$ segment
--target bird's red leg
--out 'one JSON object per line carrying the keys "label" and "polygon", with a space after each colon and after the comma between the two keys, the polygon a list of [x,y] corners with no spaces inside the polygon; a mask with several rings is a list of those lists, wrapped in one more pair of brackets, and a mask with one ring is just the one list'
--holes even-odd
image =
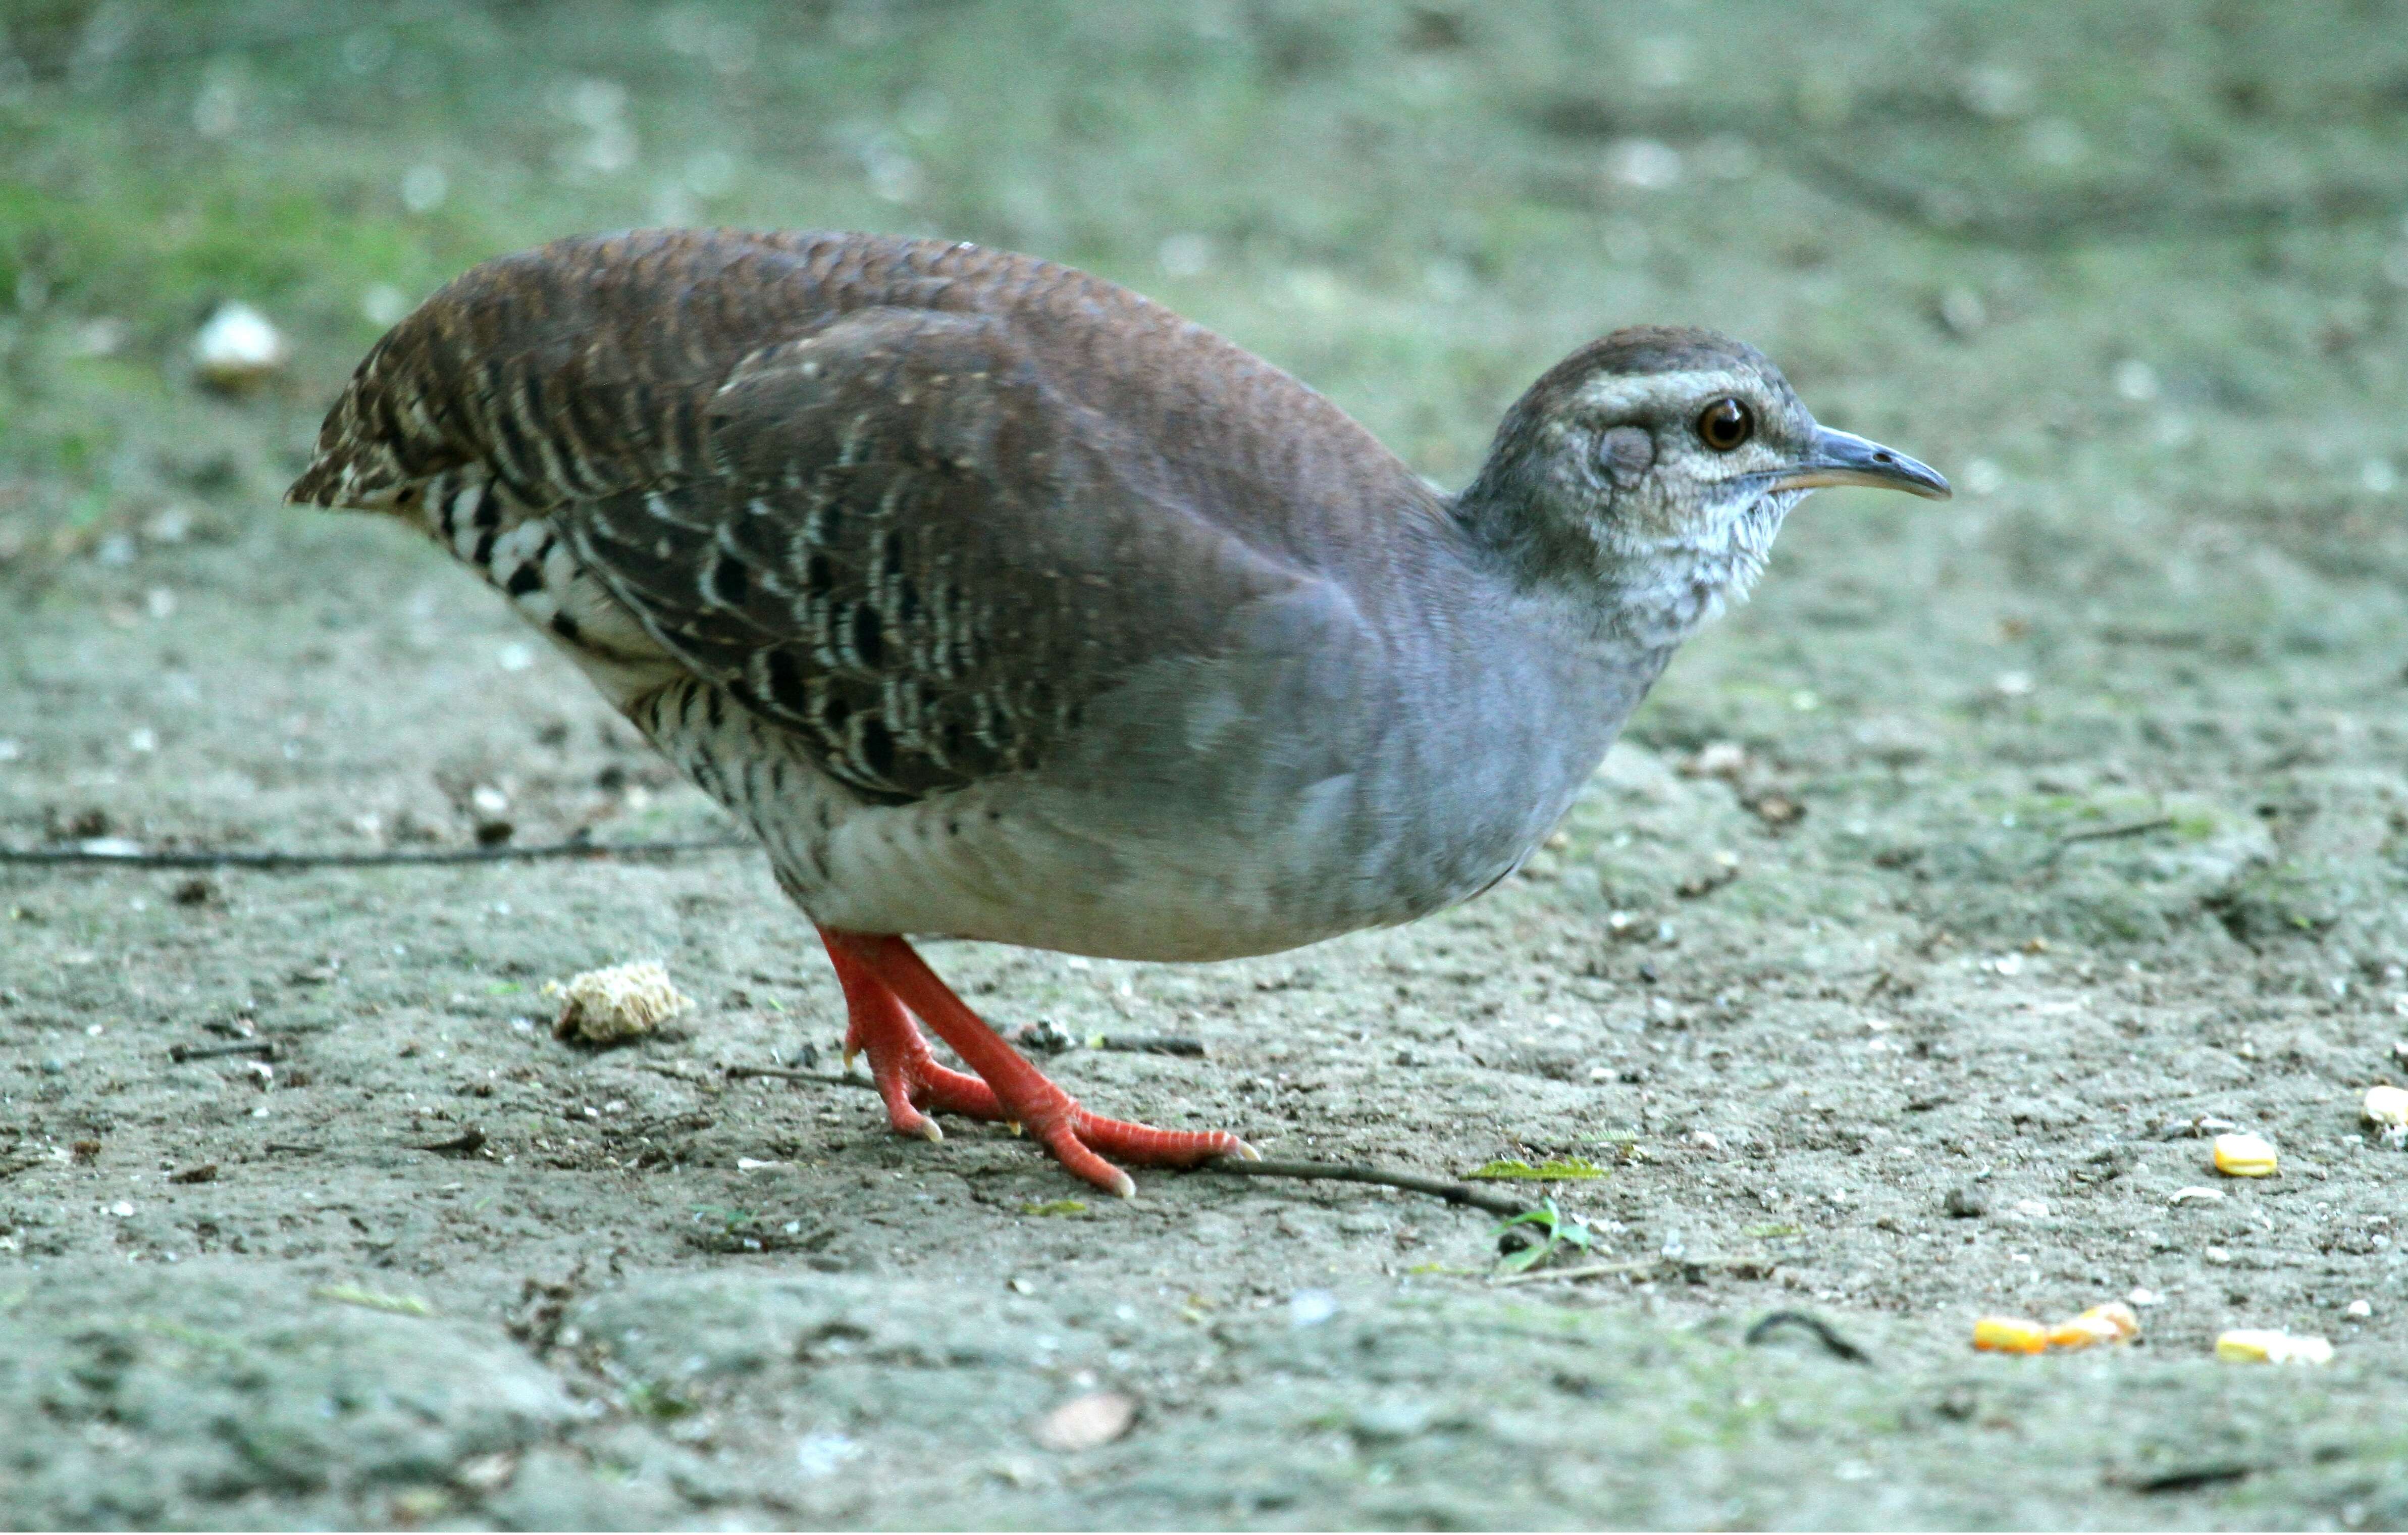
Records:
{"label": "bird's red leg", "polygon": [[[1022,1125],[1076,1176],[1124,1198],[1135,1193],[1132,1181],[1100,1153],[1142,1165],[1184,1167],[1223,1155],[1253,1155],[1244,1142],[1226,1131],[1172,1131],[1094,1115],[1018,1054],[957,997],[901,938],[821,929],[842,980],[850,963],[862,979],[884,989],[889,1005],[897,999],[922,1019],[965,1060],[991,1090],[984,1117],[1008,1117]],[[871,1025],[863,1040],[877,1073],[879,1041],[893,1037],[882,1016],[854,1005],[854,1028]],[[920,1059],[927,1060],[926,1048],[910,1030]],[[942,1109],[933,1091],[924,1100]],[[855,982],[845,978],[850,1003]],[[896,1114],[897,1129],[908,1128]]]}
{"label": "bird's red leg", "polygon": [[1006,1117],[993,1091],[979,1079],[948,1069],[935,1061],[922,1035],[893,991],[824,929],[822,934],[846,999],[849,1022],[843,1048],[847,1066],[857,1053],[868,1055],[872,1075],[896,1132],[935,1142],[943,1140],[940,1128],[920,1110],[922,1106],[990,1121]]}

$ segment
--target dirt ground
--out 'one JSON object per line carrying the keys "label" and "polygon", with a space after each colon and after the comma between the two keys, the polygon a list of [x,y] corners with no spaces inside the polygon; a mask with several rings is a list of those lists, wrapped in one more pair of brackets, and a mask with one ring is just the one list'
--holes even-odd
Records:
{"label": "dirt ground", "polygon": [[[13,2],[0,55],[0,846],[355,850],[711,836],[724,824],[465,573],[391,525],[279,507],[326,400],[382,323],[473,259],[568,231],[662,221],[937,232],[1063,257],[1160,296],[1322,386],[1436,480],[1461,483],[1511,395],[1574,343],[1637,320],[1708,323],[1763,346],[1825,421],[1892,441],[1956,479],[1951,505],[1827,491],[1791,520],[1760,595],[1680,656],[1546,854],[1483,901],[1416,925],[1240,965],[1133,966],[945,943],[930,958],[1000,1026],[1200,1040],[1201,1057],[1070,1048],[1050,1069],[1109,1112],[1237,1130],[1268,1153],[1458,1175],[1498,1159],[1586,1161],[1598,1175],[1522,1187],[1586,1220],[1604,1275],[1501,1284],[1496,1218],[1384,1189],[1151,1173],[1133,1203],[1099,1198],[1001,1129],[953,1124],[939,1148],[891,1138],[865,1091],[726,1070],[833,1067],[842,1020],[833,976],[757,855],[282,872],[0,868],[0,1521],[51,1526],[1953,1526],[2396,1528],[2408,1524],[2408,1158],[2358,1122],[2368,1084],[2408,1081],[2408,18],[2398,5],[1874,6],[309,6]],[[554,1040],[544,983],[629,958],[661,959],[698,1007],[644,1042],[595,1053]],[[1977,1314],[2057,1316],[2129,1296],[2139,1345],[2026,1359],[1973,1353]],[[190,339],[221,301],[256,305],[293,345],[283,374],[242,395],[200,385]],[[2219,1363],[2213,1340],[2236,1326],[2329,1337],[2323,1369]],[[2200,1130],[2222,1119],[2277,1143],[2278,1177],[2221,1179]],[[1799,1326],[1746,1337],[1779,1310],[1811,1313],[1862,1355],[1842,1358]]]}

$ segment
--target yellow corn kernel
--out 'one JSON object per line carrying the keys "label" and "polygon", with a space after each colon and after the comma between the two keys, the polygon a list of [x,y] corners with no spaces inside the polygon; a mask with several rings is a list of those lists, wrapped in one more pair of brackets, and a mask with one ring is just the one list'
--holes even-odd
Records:
{"label": "yellow corn kernel", "polygon": [[2408,1089],[2386,1084],[2368,1087],[2363,1100],[2362,1114],[2366,1121],[2386,1128],[2408,1128]]}
{"label": "yellow corn kernel", "polygon": [[2120,1341],[2111,1326],[2094,1321],[2079,1318],[2052,1326],[2046,1331],[2045,1341],[2049,1348],[2063,1350],[2084,1349],[2096,1344]]}
{"label": "yellow corn kernel", "polygon": [[2274,1174],[2277,1165],[2277,1154],[2272,1143],[2260,1136],[2247,1133],[2229,1133],[2215,1136],[2213,1145],[2214,1165],[2220,1173],[2234,1177],[2263,1177]]}
{"label": "yellow corn kernel", "polygon": [[2333,1348],[2328,1340],[2315,1335],[2291,1335],[2277,1329],[2230,1329],[2219,1335],[2215,1346],[2217,1358],[2230,1362],[2285,1364],[2327,1364],[2333,1358]]}
{"label": "yellow corn kernel", "polygon": [[2048,1346],[2047,1329],[2040,1323],[2019,1318],[1986,1316],[1977,1319],[1974,1328],[1973,1345],[1977,1350],[2023,1354],[2040,1354]]}
{"label": "yellow corn kernel", "polygon": [[2087,1309],[2076,1317],[2049,1329],[2045,1340],[2051,1348],[2080,1349],[2101,1343],[2121,1344],[2138,1337],[2140,1329],[2138,1317],[2128,1306],[2117,1301]]}
{"label": "yellow corn kernel", "polygon": [[2095,1317],[2113,1327],[2119,1341],[2128,1341],[2138,1337],[2141,1330],[2140,1319],[2130,1305],[2121,1301],[2115,1301],[2090,1308],[2081,1314],[2086,1318]]}

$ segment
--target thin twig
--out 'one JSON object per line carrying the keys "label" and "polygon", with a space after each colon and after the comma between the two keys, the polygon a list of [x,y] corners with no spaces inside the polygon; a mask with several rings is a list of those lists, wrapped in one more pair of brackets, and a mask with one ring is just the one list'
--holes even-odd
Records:
{"label": "thin twig", "polygon": [[1236,1176],[1342,1182],[1391,1187],[1434,1196],[1453,1204],[1471,1206],[1501,1216],[1528,1214],[1532,1207],[1505,1196],[1458,1183],[1363,1165],[1268,1160],[1250,1161],[1224,1156],[1199,1165],[1197,1171]]}
{"label": "thin twig", "polygon": [[1869,1354],[1843,1337],[1820,1318],[1809,1313],[1793,1310],[1780,1310],[1767,1314],[1750,1327],[1742,1340],[1745,1345],[1754,1346],[1762,1342],[1774,1331],[1784,1327],[1794,1327],[1809,1332],[1832,1355],[1848,1362],[1870,1365],[1872,1361]]}
{"label": "thin twig", "polygon": [[1671,1261],[1659,1256],[1641,1259],[1593,1264],[1553,1270],[1535,1269],[1497,1278],[1492,1283],[1498,1286],[1515,1285],[1548,1281],[1572,1281],[1591,1278],[1652,1272]]}
{"label": "thin twig", "polygon": [[272,1060],[280,1054],[280,1045],[273,1040],[255,1040],[216,1044],[178,1044],[170,1047],[168,1054],[171,1061],[179,1064],[200,1059],[248,1054]]}
{"label": "thin twig", "polygon": [[723,1074],[733,1079],[765,1078],[877,1090],[874,1081],[844,1073],[834,1073],[782,1068],[734,1064],[722,1067]]}
{"label": "thin twig", "polygon": [[0,865],[57,866],[109,866],[142,868],[203,868],[225,867],[279,869],[423,865],[458,865],[560,858],[673,856],[685,854],[751,849],[759,845],[753,838],[731,837],[626,843],[606,843],[574,839],[552,843],[448,849],[317,853],[275,851],[117,852],[85,849],[0,850]]}
{"label": "thin twig", "polygon": [[1494,1279],[1496,1285],[1512,1285],[1554,1280],[1571,1281],[1617,1275],[1639,1275],[1670,1269],[1681,1270],[1736,1270],[1744,1277],[1769,1267],[1766,1259],[1740,1257],[1677,1258],[1659,1255],[1646,1258],[1555,1269],[1535,1269]]}
{"label": "thin twig", "polygon": [[2141,821],[2065,834],[2058,839],[2059,845],[2127,838],[2173,826],[2175,819],[2168,814]]}
{"label": "thin twig", "polygon": [[2062,834],[2052,840],[2017,878],[2018,883],[2028,883],[2045,874],[2053,874],[2059,860],[2070,847],[2088,842],[2133,837],[2172,826],[2175,819],[2168,814],[2138,821]]}
{"label": "thin twig", "polygon": [[1154,1054],[1201,1059],[1209,1053],[1203,1040],[1191,1037],[1158,1035],[1102,1035],[1090,1041],[1091,1047],[1101,1051]]}
{"label": "thin twig", "polygon": [[2182,1493],[2244,1479],[2267,1468],[2242,1462],[2218,1462],[2170,1470],[2128,1480],[2112,1473],[2103,1480],[2141,1494]]}
{"label": "thin twig", "polygon": [[1026,1051],[1056,1054],[1083,1047],[1102,1051],[1157,1054],[1202,1059],[1209,1052],[1204,1040],[1194,1037],[1163,1035],[1111,1035],[1099,1033],[1082,1038],[1073,1035],[1050,1020],[1039,1020],[1013,1031],[1008,1041]]}

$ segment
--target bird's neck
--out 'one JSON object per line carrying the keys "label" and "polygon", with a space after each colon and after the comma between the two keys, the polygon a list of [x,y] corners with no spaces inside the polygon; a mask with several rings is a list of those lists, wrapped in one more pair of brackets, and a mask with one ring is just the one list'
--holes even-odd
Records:
{"label": "bird's neck", "polygon": [[1457,523],[1484,556],[1498,562],[1517,588],[1559,591],[1574,598],[1600,642],[1636,652],[1670,651],[1718,615],[1728,601],[1743,601],[1762,570],[1774,538],[1799,493],[1764,496],[1735,517],[1709,526],[1666,534],[1586,511],[1572,513],[1541,487],[1519,487],[1484,473],[1453,503]]}

